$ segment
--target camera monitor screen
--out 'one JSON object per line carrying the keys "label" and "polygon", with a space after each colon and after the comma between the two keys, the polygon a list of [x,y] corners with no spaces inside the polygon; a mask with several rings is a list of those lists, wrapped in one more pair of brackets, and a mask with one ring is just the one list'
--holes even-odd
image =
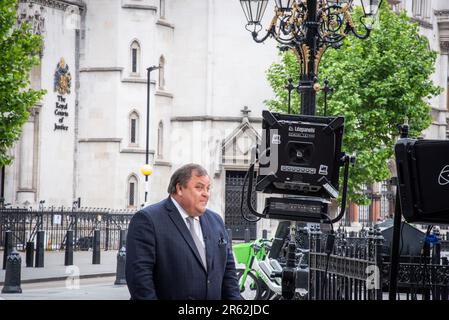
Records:
{"label": "camera monitor screen", "polygon": [[344,121],[344,117],[323,117],[304,115],[294,115],[274,113],[263,111],[262,133],[262,141],[259,151],[259,174],[257,180],[256,190],[268,193],[288,194],[329,198],[338,196],[338,182]]}
{"label": "camera monitor screen", "polygon": [[417,222],[439,224],[449,224],[449,141],[445,140],[426,140],[400,139],[395,147],[396,162],[398,174],[400,202],[403,216],[409,222]]}

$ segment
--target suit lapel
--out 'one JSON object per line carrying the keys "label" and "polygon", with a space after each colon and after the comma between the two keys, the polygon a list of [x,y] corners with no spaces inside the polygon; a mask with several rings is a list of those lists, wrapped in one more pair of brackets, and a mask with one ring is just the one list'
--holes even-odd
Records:
{"label": "suit lapel", "polygon": [[[189,230],[188,229],[185,222],[182,219],[181,215],[175,206],[170,198],[168,196],[165,206],[168,211],[168,215],[184,239],[188,244],[204,270],[204,267],[202,261],[195,244]],[[207,246],[206,249],[206,259],[208,262],[207,255]]]}
{"label": "suit lapel", "polygon": [[200,222],[202,230],[205,245],[206,251],[206,256],[207,270],[211,270],[212,265],[213,249],[213,239],[208,219],[207,212],[205,212],[200,218]]}

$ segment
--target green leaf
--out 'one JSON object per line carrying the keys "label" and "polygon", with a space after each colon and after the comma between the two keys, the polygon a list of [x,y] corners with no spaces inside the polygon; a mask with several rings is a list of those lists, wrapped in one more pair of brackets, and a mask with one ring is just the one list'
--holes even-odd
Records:
{"label": "green leaf", "polygon": [[30,72],[33,66],[40,62],[39,53],[42,47],[42,38],[32,33],[30,24],[24,24],[19,27],[15,27],[17,12],[17,0],[2,0],[0,4],[0,115],[0,167],[11,163],[12,159],[9,150],[20,137],[22,127],[29,117],[29,111],[43,96],[46,90],[39,90],[25,89],[29,86],[30,80]]}

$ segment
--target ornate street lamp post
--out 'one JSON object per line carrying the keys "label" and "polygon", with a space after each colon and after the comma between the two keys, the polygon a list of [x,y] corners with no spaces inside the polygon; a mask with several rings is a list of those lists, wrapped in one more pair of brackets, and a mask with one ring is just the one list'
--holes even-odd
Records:
{"label": "ornate street lamp post", "polygon": [[147,203],[148,189],[149,189],[148,182],[148,176],[152,174],[152,170],[150,165],[149,164],[149,136],[150,114],[150,86],[151,72],[155,70],[160,69],[160,66],[151,66],[147,68],[147,106],[146,129],[146,161],[144,166],[142,166],[141,171],[145,176],[145,204]]}
{"label": "ornate street lamp post", "polygon": [[5,166],[3,166],[1,167],[0,176],[1,177],[0,184],[0,209],[4,208],[5,202],[4,194],[5,182]]}
{"label": "ornate street lamp post", "polygon": [[145,177],[145,206],[147,203],[147,197],[149,192],[149,188],[148,177],[153,173],[153,169],[152,168],[149,164],[146,164],[141,167],[141,172]]}
{"label": "ornate street lamp post", "polygon": [[269,0],[240,0],[247,22],[246,29],[251,32],[253,39],[258,43],[263,42],[270,37],[274,38],[280,45],[280,50],[293,50],[300,64],[300,80],[296,89],[301,95],[301,114],[315,115],[316,103],[315,96],[320,87],[317,79],[319,62],[328,47],[337,48],[341,46],[345,37],[351,34],[361,39],[365,39],[369,36],[371,29],[370,23],[376,15],[382,0],[361,0],[364,15],[360,18],[360,23],[363,30],[362,34],[358,32],[351,14],[353,10],[353,0],[275,0],[274,16],[264,35],[258,36],[262,28],[261,21]]}

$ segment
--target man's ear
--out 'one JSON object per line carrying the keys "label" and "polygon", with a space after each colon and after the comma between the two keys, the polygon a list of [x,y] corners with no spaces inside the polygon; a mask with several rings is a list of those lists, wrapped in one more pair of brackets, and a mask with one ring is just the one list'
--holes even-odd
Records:
{"label": "man's ear", "polygon": [[180,183],[177,183],[176,186],[176,193],[178,196],[182,196],[182,189]]}

